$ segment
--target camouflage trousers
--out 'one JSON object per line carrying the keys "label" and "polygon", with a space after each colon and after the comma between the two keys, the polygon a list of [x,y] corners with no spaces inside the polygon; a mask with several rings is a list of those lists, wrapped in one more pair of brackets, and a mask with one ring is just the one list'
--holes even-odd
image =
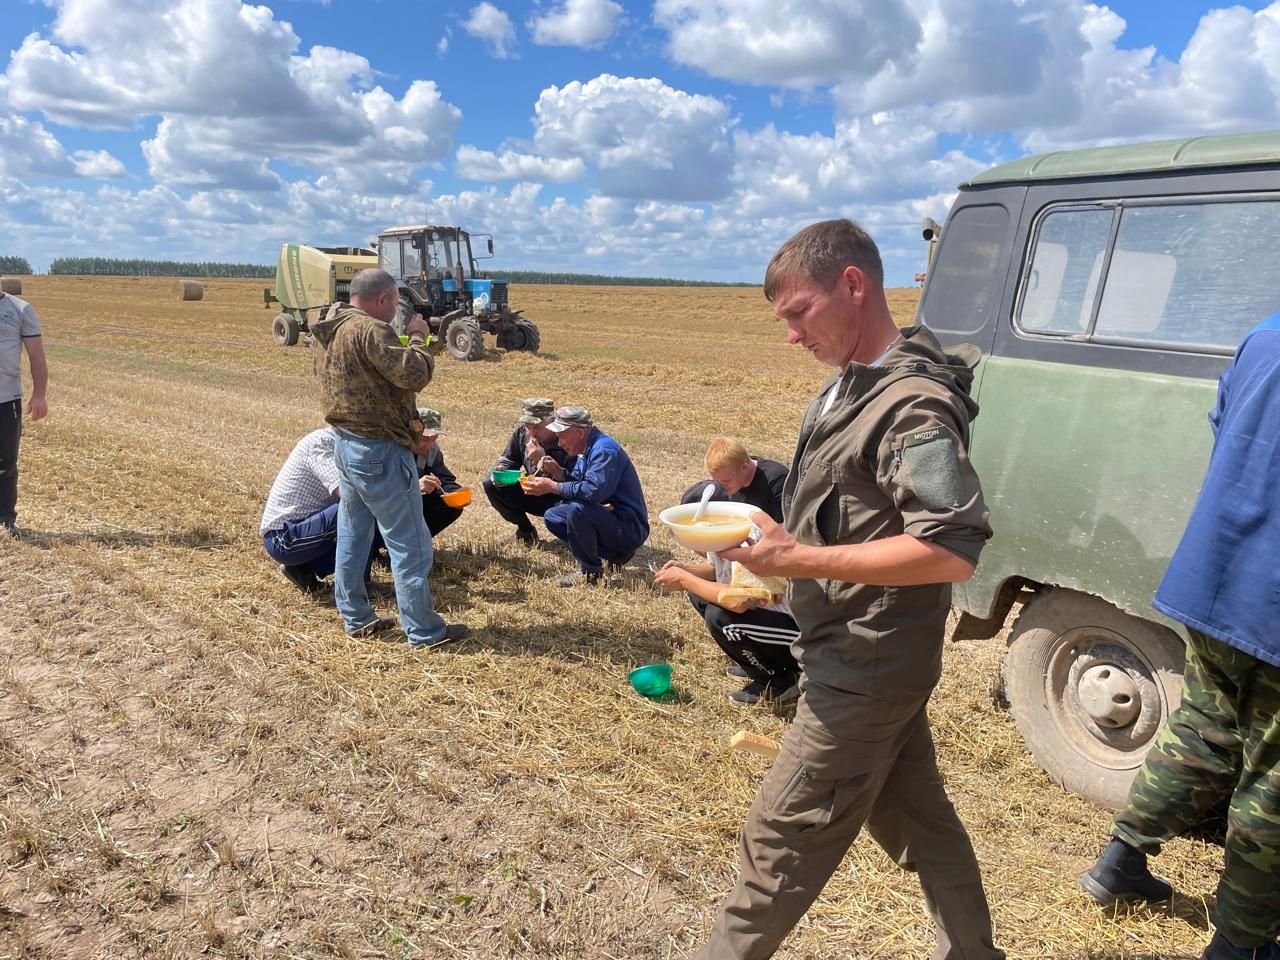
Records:
{"label": "camouflage trousers", "polygon": [[1212,918],[1219,932],[1236,946],[1255,947],[1271,943],[1280,933],[1280,668],[1259,660],[1194,630],[1187,650],[1184,697],[1148,755],[1131,788],[1126,809],[1116,816],[1111,835],[1153,856],[1163,844],[1193,826],[1224,797],[1230,795],[1224,862]]}

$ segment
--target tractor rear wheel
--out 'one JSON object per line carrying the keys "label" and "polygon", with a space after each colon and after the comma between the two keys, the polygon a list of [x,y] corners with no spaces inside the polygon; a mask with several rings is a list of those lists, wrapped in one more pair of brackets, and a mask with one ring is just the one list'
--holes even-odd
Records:
{"label": "tractor rear wheel", "polygon": [[538,353],[540,346],[540,333],[538,327],[530,321],[522,318],[515,322],[517,330],[523,332],[523,345],[515,348],[520,349],[533,353]]}
{"label": "tractor rear wheel", "polygon": [[484,352],[483,334],[478,324],[470,318],[459,318],[451,322],[445,332],[445,344],[449,353],[458,360],[479,360],[483,358]]}
{"label": "tractor rear wheel", "polygon": [[282,312],[276,315],[272,323],[272,335],[278,345],[283,346],[291,346],[296,344],[299,338],[300,328],[296,318]]}

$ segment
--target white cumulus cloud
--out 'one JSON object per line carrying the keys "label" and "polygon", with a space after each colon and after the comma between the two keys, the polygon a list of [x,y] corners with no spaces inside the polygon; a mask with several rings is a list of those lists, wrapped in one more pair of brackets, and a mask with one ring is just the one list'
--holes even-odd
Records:
{"label": "white cumulus cloud", "polygon": [[515,180],[554,182],[568,182],[582,179],[587,171],[581,158],[554,159],[503,149],[500,153],[482,150],[470,145],[463,145],[458,148],[456,156],[456,170],[460,175],[469,179],[488,181]]}
{"label": "white cumulus cloud", "polygon": [[653,21],[668,32],[670,53],[677,62],[700,69],[712,75],[746,83],[804,87],[836,83],[840,80],[872,76],[887,63],[908,62],[914,55],[920,35],[920,24],[904,0],[655,0]]}
{"label": "white cumulus cloud", "polygon": [[469,34],[485,41],[492,55],[500,59],[509,58],[512,54],[516,39],[515,29],[509,15],[486,0],[471,9],[468,19],[463,24],[463,29]]}
{"label": "white cumulus cloud", "polygon": [[121,162],[105,150],[92,151],[81,150],[69,155],[62,143],[40,122],[31,120],[19,114],[0,114],[0,177],[64,178],[79,177],[101,179],[110,179],[124,176],[125,170]]}
{"label": "white cumulus cloud", "polygon": [[624,78],[603,74],[585,83],[576,81],[543,89],[535,106],[534,144],[541,154],[554,158],[583,160],[594,168],[594,184],[603,194],[634,199],[714,201],[728,193],[733,156],[728,135],[733,123],[728,106],[716,98],[679,91],[657,79]]}
{"label": "white cumulus cloud", "polygon": [[623,19],[623,8],[613,0],[566,0],[563,4],[555,9],[532,19],[529,25],[534,43],[542,45],[564,45],[588,48],[600,47],[613,36]]}
{"label": "white cumulus cloud", "polygon": [[126,128],[147,117],[161,117],[154,137],[142,144],[153,178],[182,186],[277,190],[281,186],[266,157],[319,168],[368,165],[367,179],[385,189],[402,189],[417,168],[448,156],[461,115],[430,80],[414,80],[399,99],[374,83],[373,65],[356,53],[315,45],[305,57],[295,54],[300,42],[289,24],[275,20],[269,8],[228,0],[59,0],[51,40],[31,34],[14,53],[5,74],[8,100],[18,110],[39,111],[61,123]]}

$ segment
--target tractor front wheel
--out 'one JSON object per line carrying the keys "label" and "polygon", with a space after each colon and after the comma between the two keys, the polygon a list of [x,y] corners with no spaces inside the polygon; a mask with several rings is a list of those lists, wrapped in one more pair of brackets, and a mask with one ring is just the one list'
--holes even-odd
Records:
{"label": "tractor front wheel", "polygon": [[529,320],[519,319],[514,323],[518,332],[516,339],[523,339],[522,345],[515,348],[536,354],[540,347],[540,333],[538,327]]}
{"label": "tractor front wheel", "polygon": [[299,324],[295,318],[282,312],[276,315],[272,323],[272,335],[278,345],[283,346],[291,346],[296,344],[299,338],[300,330]]}
{"label": "tractor front wheel", "polygon": [[445,332],[445,344],[448,351],[456,360],[479,360],[483,358],[484,352],[483,334],[478,324],[470,318],[459,318],[451,322]]}

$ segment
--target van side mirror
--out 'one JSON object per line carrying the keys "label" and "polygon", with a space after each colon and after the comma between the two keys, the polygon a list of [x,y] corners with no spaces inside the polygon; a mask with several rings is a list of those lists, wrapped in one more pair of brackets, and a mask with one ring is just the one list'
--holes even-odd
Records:
{"label": "van side mirror", "polygon": [[494,253],[494,246],[492,238],[487,238],[487,247],[488,253],[492,256]]}

